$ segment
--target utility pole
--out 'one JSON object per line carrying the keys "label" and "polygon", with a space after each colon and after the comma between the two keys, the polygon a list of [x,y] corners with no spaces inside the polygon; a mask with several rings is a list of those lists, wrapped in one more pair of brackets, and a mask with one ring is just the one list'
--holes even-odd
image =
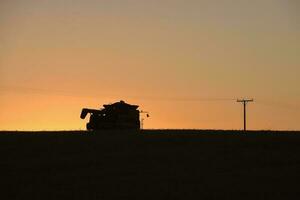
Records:
{"label": "utility pole", "polygon": [[243,103],[244,111],[244,131],[248,130],[247,129],[246,124],[246,109],[247,103],[255,101],[252,99],[237,99],[237,102],[242,103]]}

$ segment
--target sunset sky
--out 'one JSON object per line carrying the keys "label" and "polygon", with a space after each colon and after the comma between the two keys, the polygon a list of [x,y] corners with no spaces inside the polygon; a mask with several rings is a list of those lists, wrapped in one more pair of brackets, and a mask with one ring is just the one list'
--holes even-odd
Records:
{"label": "sunset sky", "polygon": [[86,121],[79,118],[82,107],[99,108],[104,104],[122,100],[134,104],[140,105],[141,109],[150,112],[150,118],[145,120],[144,128],[170,128],[229,129],[243,129],[243,118],[242,105],[236,102],[235,98],[250,97],[256,100],[248,106],[248,129],[257,129],[300,130],[300,1],[294,0],[103,0],[0,0],[0,130],[54,130],[85,129]]}

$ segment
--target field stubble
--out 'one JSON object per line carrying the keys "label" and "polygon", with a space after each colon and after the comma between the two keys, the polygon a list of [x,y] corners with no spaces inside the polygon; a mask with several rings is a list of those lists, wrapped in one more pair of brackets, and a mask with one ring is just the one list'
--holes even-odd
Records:
{"label": "field stubble", "polygon": [[207,199],[289,199],[300,195],[299,187],[300,169],[300,132],[251,132],[245,133],[237,131],[208,131],[186,130],[146,130],[141,132],[119,131],[109,131],[87,132],[82,131],[66,132],[1,132],[0,137],[0,155],[2,199],[24,199],[28,196],[32,199],[190,199],[198,198]]}

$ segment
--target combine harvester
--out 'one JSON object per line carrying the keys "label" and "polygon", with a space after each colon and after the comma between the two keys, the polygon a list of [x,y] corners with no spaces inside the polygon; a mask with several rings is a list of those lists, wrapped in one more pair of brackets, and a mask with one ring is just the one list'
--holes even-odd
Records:
{"label": "combine harvester", "polygon": [[132,105],[128,104],[123,101],[121,101],[111,104],[105,104],[102,109],[98,110],[94,109],[83,108],[80,117],[84,120],[88,114],[90,114],[90,118],[88,123],[86,125],[87,130],[97,130],[118,129],[130,129],[137,130],[141,129],[140,117],[140,113],[145,113],[148,118],[149,116],[148,112],[143,111],[139,111],[137,105]]}

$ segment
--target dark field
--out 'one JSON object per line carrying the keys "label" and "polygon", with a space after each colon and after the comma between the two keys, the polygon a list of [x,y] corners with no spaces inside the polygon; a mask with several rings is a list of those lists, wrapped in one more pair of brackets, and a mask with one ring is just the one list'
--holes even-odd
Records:
{"label": "dark field", "polygon": [[298,199],[300,195],[300,132],[249,132],[245,134],[235,131],[189,131],[185,130],[171,131],[153,131],[129,132],[114,131],[100,132],[41,132],[37,133],[7,132],[0,133],[0,146],[1,188],[0,199],[82,199],[86,200],[95,199],[226,199]]}

